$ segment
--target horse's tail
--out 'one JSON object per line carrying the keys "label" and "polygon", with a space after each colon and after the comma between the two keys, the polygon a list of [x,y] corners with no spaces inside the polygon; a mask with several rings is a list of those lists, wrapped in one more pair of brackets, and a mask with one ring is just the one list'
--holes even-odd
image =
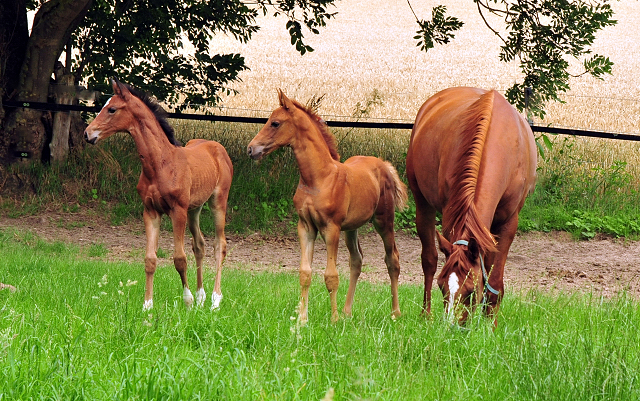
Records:
{"label": "horse's tail", "polygon": [[393,195],[395,207],[399,210],[405,210],[408,206],[408,196],[407,189],[406,185],[402,182],[396,170],[390,162],[385,161],[384,163],[392,179],[393,189]]}

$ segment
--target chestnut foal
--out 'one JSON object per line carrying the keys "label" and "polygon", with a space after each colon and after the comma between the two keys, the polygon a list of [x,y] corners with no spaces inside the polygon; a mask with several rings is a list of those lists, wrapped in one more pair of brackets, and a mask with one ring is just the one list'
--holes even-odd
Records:
{"label": "chestnut foal", "polygon": [[232,164],[223,146],[214,141],[196,139],[189,141],[185,147],[181,147],[166,119],[166,113],[156,102],[145,94],[114,79],[112,83],[114,93],[95,119],[85,130],[85,141],[94,144],[117,132],[127,132],[133,137],[142,165],[142,171],[137,187],[138,192],[142,199],[144,207],[143,215],[147,240],[145,261],[146,283],[143,309],[150,309],[153,305],[153,279],[157,262],[158,239],[162,214],[168,214],[172,220],[174,240],[174,264],[182,282],[184,303],[191,308],[194,299],[187,282],[187,262],[184,246],[185,230],[187,223],[192,234],[192,247],[195,255],[197,270],[196,304],[203,307],[206,297],[203,282],[202,262],[205,254],[204,248],[205,242],[199,226],[199,218],[204,203],[208,201],[215,220],[215,243],[216,275],[215,286],[212,295],[212,309],[218,308],[222,298],[221,287],[221,269],[226,254],[225,221],[228,196],[233,174]]}
{"label": "chestnut foal", "polygon": [[400,316],[398,297],[399,256],[394,237],[394,220],[396,207],[402,209],[406,206],[407,190],[392,165],[376,157],[353,156],[341,164],[335,145],[334,138],[323,121],[310,109],[288,98],[279,90],[280,107],[273,112],[265,125],[248,146],[248,155],[256,160],[282,146],[292,146],[300,172],[300,180],[293,200],[299,216],[298,231],[301,248],[300,278],[301,296],[298,313],[301,326],[307,322],[308,294],[311,280],[314,243],[319,231],[325,241],[327,248],[327,264],[325,272],[325,283],[330,295],[332,321],[336,321],[338,317],[336,298],[339,280],[336,264],[340,231],[345,231],[345,241],[350,254],[350,281],[343,313],[350,317],[357,282],[362,266],[362,252],[357,235],[357,229],[371,220],[384,243],[386,263],[391,282],[393,316]]}

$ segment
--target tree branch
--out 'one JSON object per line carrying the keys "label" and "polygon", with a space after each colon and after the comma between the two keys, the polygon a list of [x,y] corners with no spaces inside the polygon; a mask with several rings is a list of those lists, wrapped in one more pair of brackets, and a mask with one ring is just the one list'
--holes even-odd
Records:
{"label": "tree branch", "polygon": [[495,13],[493,9],[483,4],[482,4],[480,0],[479,0],[475,3],[477,3],[477,7],[480,15],[484,23],[487,27],[489,29],[498,37],[500,38],[505,45],[509,45],[508,44],[505,40],[500,34],[500,32],[494,29],[488,22],[484,14],[483,13],[481,6],[486,8],[488,10],[493,13]]}

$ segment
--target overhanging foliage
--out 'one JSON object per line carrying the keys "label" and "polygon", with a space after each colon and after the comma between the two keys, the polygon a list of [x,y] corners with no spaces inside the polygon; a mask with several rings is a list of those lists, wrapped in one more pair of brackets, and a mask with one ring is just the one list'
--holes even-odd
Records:
{"label": "overhanging foliage", "polygon": [[[522,112],[526,107],[531,114],[544,118],[544,106],[550,100],[561,101],[558,95],[569,90],[569,79],[573,76],[588,74],[600,79],[606,74],[610,74],[613,63],[607,57],[592,53],[591,46],[595,39],[595,34],[604,27],[616,24],[609,0],[592,1],[576,0],[473,0],[485,24],[503,43],[499,56],[502,61],[508,62],[518,59],[524,78],[507,90],[506,98]],[[420,28],[417,32],[417,46],[426,52],[437,44],[445,44],[454,38],[454,33],[464,25],[457,18],[446,16],[446,6],[436,6],[432,12],[432,19],[428,22],[415,17]],[[584,69],[576,74],[570,73],[570,58],[579,59]],[[490,14],[500,17],[504,22],[504,26],[499,28],[492,25],[485,17]],[[527,104],[525,100],[525,88],[533,88],[533,95]]]}

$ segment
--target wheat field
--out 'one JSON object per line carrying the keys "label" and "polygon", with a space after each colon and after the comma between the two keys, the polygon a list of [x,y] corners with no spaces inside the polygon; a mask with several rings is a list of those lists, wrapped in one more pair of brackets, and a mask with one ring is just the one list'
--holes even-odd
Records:
{"label": "wheat field", "polygon": [[[211,53],[241,53],[250,69],[241,74],[241,81],[231,85],[239,94],[224,97],[222,112],[234,115],[266,116],[277,106],[276,88],[281,88],[289,95],[303,102],[315,96],[326,95],[318,110],[327,120],[353,116],[358,105],[362,105],[375,95],[381,100],[369,108],[368,118],[412,122],[417,111],[424,101],[439,90],[454,86],[474,86],[504,91],[521,77],[517,62],[507,63],[499,61],[500,40],[487,29],[471,0],[447,1],[448,13],[466,22],[451,43],[423,52],[416,47],[413,37],[417,28],[415,19],[406,1],[370,0],[342,0],[329,10],[338,13],[318,35],[307,34],[304,39],[316,50],[301,57],[291,45],[284,18],[260,17],[257,22],[262,28],[247,44],[240,43],[229,36],[217,35],[211,45]],[[636,0],[611,1],[618,24],[598,33],[593,52],[609,56],[614,63],[613,74],[601,80],[586,76],[570,79],[571,91],[562,97],[567,103],[552,103],[547,106],[547,116],[536,124],[627,133],[640,133],[640,114],[639,73],[636,65],[640,55],[640,3]],[[630,172],[640,178],[640,146],[634,142],[577,138],[574,148],[581,158],[592,164],[607,166],[617,160],[626,160]],[[412,5],[419,18],[428,19],[435,2],[413,0]],[[571,73],[580,74],[580,64],[573,61]],[[398,131],[397,135],[404,138],[409,132]],[[491,23],[500,24],[495,18]]]}
{"label": "wheat field", "polygon": [[[511,86],[520,76],[517,62],[503,63],[498,58],[500,42],[484,25],[472,0],[447,1],[449,13],[463,20],[465,25],[452,42],[423,53],[415,45],[416,21],[406,2],[382,0],[342,0],[329,10],[339,12],[318,35],[307,34],[304,38],[316,50],[301,57],[290,44],[284,18],[263,17],[258,20],[261,30],[245,45],[225,35],[216,35],[210,50],[215,53],[237,52],[243,55],[250,70],[241,74],[242,81],[231,86],[241,93],[224,98],[224,107],[254,110],[273,110],[276,100],[276,88],[283,88],[288,95],[303,101],[315,95],[326,95],[319,111],[326,116],[352,116],[356,103],[363,102],[376,89],[384,103],[372,110],[370,117],[411,121],[422,103],[435,92],[453,86],[474,86],[504,90]],[[636,63],[639,55],[640,29],[640,3],[636,0],[612,1],[618,25],[599,32],[593,51],[608,56],[615,62],[612,75],[601,81],[587,76],[571,79],[572,91],[565,96],[566,104],[550,104],[547,119],[538,123],[621,132],[640,132],[640,99]],[[420,18],[428,18],[434,2],[414,1],[412,5]],[[574,63],[572,73],[579,73],[579,63]]]}

